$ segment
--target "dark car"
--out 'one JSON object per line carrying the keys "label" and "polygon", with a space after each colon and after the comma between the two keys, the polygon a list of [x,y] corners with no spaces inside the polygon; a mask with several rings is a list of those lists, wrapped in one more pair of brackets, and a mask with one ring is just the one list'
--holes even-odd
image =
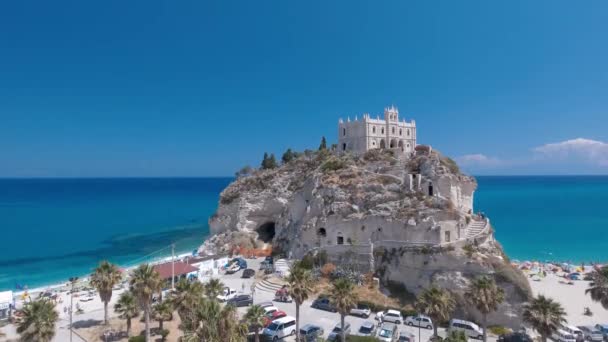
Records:
{"label": "dark car", "polygon": [[520,332],[516,332],[514,333],[506,334],[498,336],[498,341],[501,342],[532,342],[532,338],[528,335],[524,333]]}
{"label": "dark car", "polygon": [[233,298],[232,298],[227,301],[227,305],[233,305],[237,307],[253,305],[253,299],[251,295],[239,295]]}
{"label": "dark car", "polygon": [[316,342],[318,338],[322,337],[323,333],[324,335],[324,330],[320,327],[316,325],[312,324],[307,324],[300,328],[300,342]]}
{"label": "dark car", "polygon": [[242,278],[250,278],[254,276],[255,275],[255,271],[252,269],[245,269],[242,274]]}
{"label": "dark car", "polygon": [[318,309],[332,312],[336,312],[337,311],[335,307],[333,306],[328,298],[319,298],[314,301],[313,302],[311,306],[314,308]]}

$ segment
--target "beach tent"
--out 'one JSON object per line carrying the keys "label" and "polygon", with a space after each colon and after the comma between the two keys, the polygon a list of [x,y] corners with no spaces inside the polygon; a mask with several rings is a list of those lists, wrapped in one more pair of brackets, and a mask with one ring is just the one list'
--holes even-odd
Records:
{"label": "beach tent", "polygon": [[4,292],[0,292],[0,320],[7,319],[8,319],[9,314],[10,310],[14,307],[13,291],[2,291]]}

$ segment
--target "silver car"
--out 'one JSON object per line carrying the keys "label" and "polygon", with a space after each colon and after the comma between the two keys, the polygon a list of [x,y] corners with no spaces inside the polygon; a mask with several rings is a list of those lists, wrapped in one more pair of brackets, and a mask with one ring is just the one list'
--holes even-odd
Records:
{"label": "silver car", "polygon": [[595,342],[601,342],[605,339],[601,331],[592,326],[578,326],[578,327],[582,332],[585,339],[585,340]]}
{"label": "silver car", "polygon": [[430,317],[422,315],[417,315],[415,316],[409,316],[405,318],[404,324],[409,325],[407,326],[412,326],[425,328],[431,330],[433,329],[433,323]]}

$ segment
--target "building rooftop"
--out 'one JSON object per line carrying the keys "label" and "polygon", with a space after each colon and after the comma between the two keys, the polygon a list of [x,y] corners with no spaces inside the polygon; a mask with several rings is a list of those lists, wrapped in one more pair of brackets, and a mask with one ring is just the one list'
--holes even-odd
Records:
{"label": "building rooftop", "polygon": [[[174,272],[175,276],[187,275],[189,273],[198,271],[198,268],[188,264],[177,260],[174,264]],[[160,265],[155,265],[154,268],[160,275],[161,279],[170,279],[172,275],[172,263],[170,262],[159,264]]]}

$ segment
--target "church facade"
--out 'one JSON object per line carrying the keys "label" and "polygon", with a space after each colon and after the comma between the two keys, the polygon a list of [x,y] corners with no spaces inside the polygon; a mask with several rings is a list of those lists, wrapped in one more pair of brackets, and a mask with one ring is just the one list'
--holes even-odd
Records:
{"label": "church facade", "polygon": [[379,117],[375,118],[371,118],[369,114],[364,114],[360,121],[357,117],[353,122],[349,117],[346,121],[339,119],[338,146],[340,152],[349,152],[355,154],[362,154],[372,149],[391,149],[408,155],[411,154],[416,146],[416,124],[414,120],[409,122],[399,120],[399,110],[393,106],[384,109],[384,120]]}

